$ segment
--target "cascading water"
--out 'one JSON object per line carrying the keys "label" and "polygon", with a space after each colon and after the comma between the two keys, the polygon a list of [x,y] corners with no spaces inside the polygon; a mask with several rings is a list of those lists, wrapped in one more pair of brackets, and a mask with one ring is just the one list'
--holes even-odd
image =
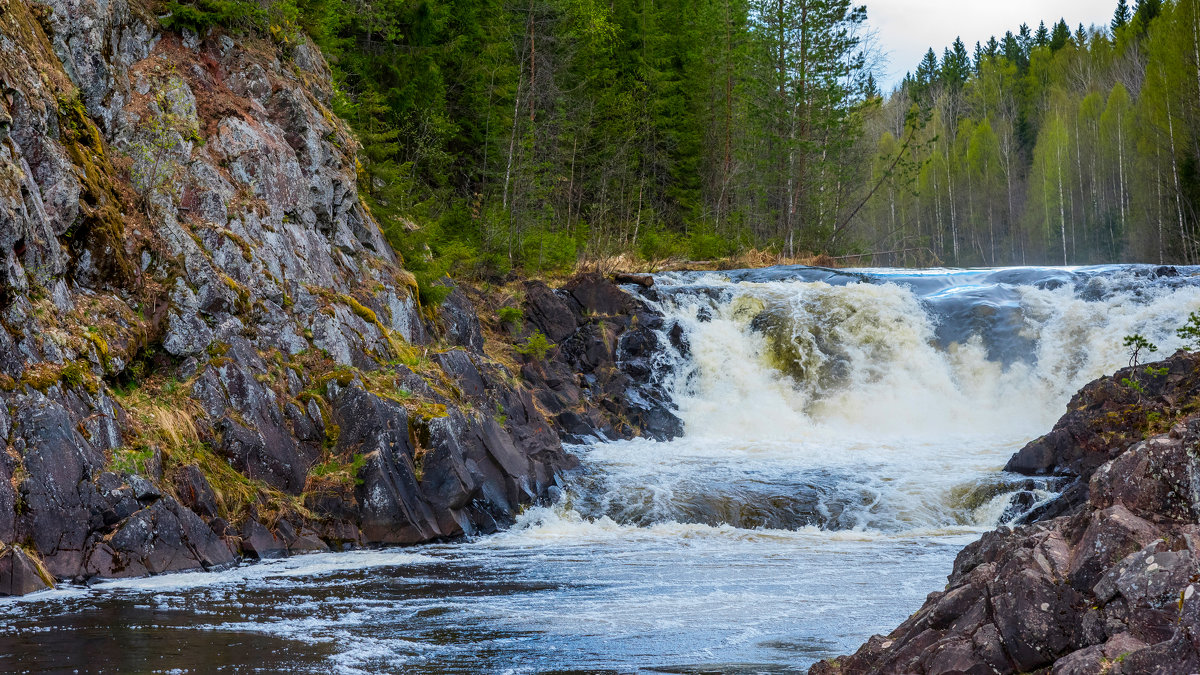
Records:
{"label": "cascading water", "polygon": [[1168,353],[1180,344],[1172,331],[1192,307],[1200,307],[1200,284],[1171,267],[1174,276],[1159,276],[1152,268],[1106,268],[912,272],[892,270],[837,272],[807,268],[661,275],[651,303],[685,332],[688,353],[664,347],[664,386],[671,391],[685,425],[684,437],[669,443],[636,442],[604,444],[581,450],[592,470],[565,507],[580,523],[608,517],[612,522],[643,526],[670,522],[793,530],[809,527],[895,534],[987,528],[1022,515],[1009,498],[1024,491],[1036,502],[1051,497],[1053,484],[1001,474],[998,470],[1019,445],[1051,428],[1071,395],[1085,383],[1125,363],[1121,335],[1143,332]]}
{"label": "cascading water", "polygon": [[[1173,330],[1200,302],[1200,269],[1116,266],[1092,268],[837,271],[806,268],[659,275],[644,299],[667,317],[656,368],[686,431],[672,442],[602,442],[574,448],[584,462],[557,504],[528,510],[514,529],[491,537],[403,550],[312,556],[209,575],[184,575],[106,584],[93,591],[64,591],[0,607],[0,632],[16,636],[8,652],[43,653],[46,666],[70,665],[69,650],[39,629],[54,617],[69,613],[79,634],[109,630],[112,622],[174,631],[182,645],[205,650],[236,640],[243,647],[228,662],[244,663],[246,649],[274,655],[271,667],[293,670],[444,672],[800,672],[816,659],[852,650],[872,633],[889,631],[943,584],[956,551],[979,534],[1054,496],[1056,483],[1005,474],[999,468],[1025,442],[1049,429],[1079,386],[1126,363],[1121,336],[1141,332],[1168,354],[1180,345]],[[173,667],[216,667],[224,657],[219,649],[202,661],[166,660]],[[676,325],[685,337],[674,347],[666,332]],[[129,658],[159,654],[143,644]]]}

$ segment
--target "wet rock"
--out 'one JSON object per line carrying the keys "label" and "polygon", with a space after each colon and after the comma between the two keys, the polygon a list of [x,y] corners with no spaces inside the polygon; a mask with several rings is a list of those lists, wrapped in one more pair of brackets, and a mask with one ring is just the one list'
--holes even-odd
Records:
{"label": "wet rock", "polygon": [[229,547],[216,536],[200,517],[168,496],[137,512],[120,525],[117,531],[97,544],[90,552],[86,569],[88,577],[112,578],[204,569],[219,569],[234,564],[236,560]]}
{"label": "wet rock", "polygon": [[18,596],[50,588],[52,585],[38,565],[26,552],[19,548],[0,545],[0,596]]}
{"label": "wet rock", "polygon": [[16,514],[16,496],[12,481],[12,469],[13,459],[6,453],[0,451],[0,543],[11,542],[15,540]]}
{"label": "wet rock", "polygon": [[1114,665],[1129,655],[1145,647],[1144,643],[1127,633],[1122,633],[1111,638],[1104,643],[1082,649],[1058,660],[1050,671],[1052,675],[1096,675],[1112,669]]}
{"label": "wet rock", "polygon": [[284,520],[277,525],[278,536],[286,543],[288,555],[294,555],[328,551],[329,547],[322,541],[313,529],[305,527],[297,528],[288,521]]}
{"label": "wet rock", "polygon": [[1120,505],[1101,511],[1094,512],[1082,537],[1073,554],[1069,570],[1072,585],[1080,590],[1091,589],[1107,569],[1130,553],[1139,549],[1158,538],[1161,531],[1150,523],[1138,517]]}
{"label": "wet rock", "polygon": [[613,316],[634,314],[636,301],[628,294],[598,274],[585,274],[574,278],[563,288],[581,307],[585,315],[596,315]]}
{"label": "wet rock", "polygon": [[281,410],[275,392],[257,380],[249,369],[253,367],[254,357],[246,355],[239,362],[206,369],[193,387],[197,397],[204,402],[209,414],[218,421],[214,425],[219,437],[218,452],[231,460],[236,469],[250,477],[261,480],[286,492],[298,494],[303,490],[309,466],[315,461],[318,451],[315,446],[298,443]]}
{"label": "wet rock", "polygon": [[85,544],[91,531],[102,524],[101,512],[96,507],[103,503],[96,485],[89,479],[104,467],[105,459],[79,432],[67,409],[37,392],[19,400],[15,420],[23,449],[22,462],[27,475],[19,487],[25,507],[22,529],[31,534],[33,544],[42,557],[51,575],[60,578],[75,577],[82,568]]}
{"label": "wet rock", "polygon": [[269,559],[285,557],[289,554],[287,545],[256,520],[251,518],[246,521],[241,532],[241,549],[245,555],[261,559]]}
{"label": "wet rock", "polygon": [[409,440],[409,422],[407,409],[395,402],[372,394],[354,385],[344,390],[336,399],[334,413],[335,422],[341,430],[338,440],[338,452],[342,455],[361,454],[367,462],[359,475],[362,482],[356,490],[360,508],[361,528],[366,541],[374,543],[414,543],[442,536],[429,505],[421,499],[413,465],[414,449]]}
{"label": "wet rock", "polygon": [[576,315],[570,304],[541,281],[529,281],[524,284],[525,297],[523,307],[526,320],[536,329],[541,331],[553,343],[560,343],[573,334],[578,326]]}
{"label": "wet rock", "polygon": [[[1027,474],[1058,474],[1076,476],[1086,485],[1095,469],[1140,439],[1150,415],[1169,416],[1172,404],[1200,395],[1200,355],[1181,351],[1154,365],[1166,369],[1166,374],[1151,378],[1145,376],[1144,367],[1122,369],[1110,377],[1103,377],[1085,386],[1068,404],[1068,411],[1056,424],[1050,433],[1027,444],[1006,463],[1005,470]],[[1077,508],[1086,496],[1086,491],[1074,491],[1066,510]],[[1122,384],[1124,378],[1135,378],[1142,383],[1144,394]]]}
{"label": "wet rock", "polygon": [[532,385],[539,403],[565,426],[560,427],[568,441],[582,442],[589,438],[645,436],[656,439],[674,438],[682,433],[682,424],[665,389],[666,369],[658,355],[670,348],[687,350],[682,329],[664,332],[664,319],[644,305],[641,301],[597,274],[577,276],[557,292],[540,282],[526,282],[523,309],[530,330],[541,330],[557,347],[543,363],[528,359],[522,366],[522,376]]}
{"label": "wet rock", "polygon": [[[609,282],[590,278],[536,302],[558,303],[543,315],[551,340],[569,342],[571,358],[545,369],[545,401],[536,381],[523,383],[484,354],[480,317],[467,288],[457,288],[427,325],[411,282],[359,197],[354,141],[347,127],[327,112],[334,89],[322,54],[307,40],[293,47],[290,60],[231,35],[164,32],[126,4],[48,0],[35,18],[26,3],[5,5],[14,20],[0,23],[5,91],[0,107],[0,326],[1,400],[0,433],[10,448],[0,455],[0,543],[24,541],[53,575],[80,580],[221,567],[235,557],[226,537],[256,556],[368,543],[409,543],[495,529],[511,522],[520,507],[552,496],[560,473],[576,465],[541,406],[551,401],[557,414],[580,410],[576,423],[613,436],[635,434],[623,392],[654,376],[641,361],[622,372],[620,337],[634,322],[656,331],[661,321]],[[220,516],[225,505],[197,466],[163,468],[165,449],[155,415],[184,403],[196,440],[254,483],[303,497],[318,518],[282,513],[278,537],[253,520],[237,530]],[[157,118],[169,115],[177,124],[162,155],[173,178],[157,188],[146,182],[147,161],[137,156]],[[144,379],[169,383],[172,377],[193,382],[189,391],[152,391],[145,411],[135,396],[122,411],[109,394],[110,382],[137,389]],[[46,374],[70,362],[87,364],[85,383],[53,382],[35,388],[18,385],[27,373]],[[322,485],[309,471],[317,461],[353,462],[366,458],[359,474]],[[418,373],[397,366],[401,342],[433,346]],[[132,476],[116,469],[114,449],[137,447],[153,451]],[[335,364],[358,369],[351,384],[321,382]],[[409,401],[369,376],[392,368]],[[104,158],[131,155],[136,171],[116,170]],[[45,291],[55,311],[44,312],[32,290]],[[121,200],[134,193],[146,196],[144,209]],[[585,361],[590,380],[577,377]]]}
{"label": "wet rock", "polygon": [[434,358],[443,370],[455,383],[461,390],[463,394],[469,397],[480,397],[486,393],[486,384],[480,372],[467,351],[455,349],[435,355]]}

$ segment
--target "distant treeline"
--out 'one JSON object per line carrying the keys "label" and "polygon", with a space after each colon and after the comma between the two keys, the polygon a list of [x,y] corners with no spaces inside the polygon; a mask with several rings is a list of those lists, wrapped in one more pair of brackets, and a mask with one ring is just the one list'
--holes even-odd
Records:
{"label": "distant treeline", "polygon": [[1200,202],[1200,51],[1200,1],[1143,0],[1133,9],[1121,0],[1109,27],[1071,30],[1065,22],[1031,31],[1027,26],[969,50],[959,40],[938,58],[933,49],[869,120],[864,138],[874,145],[874,183],[882,182],[853,231],[870,250],[912,249],[886,259],[900,264],[938,260],[952,264],[1084,263],[1123,260],[1151,262],[1196,262],[1200,257],[1196,207]]}
{"label": "distant treeline", "polygon": [[1154,1],[1119,7],[1111,30],[1024,28],[969,51],[960,41],[939,57],[932,51],[896,91],[885,97],[878,91],[866,42],[865,9],[839,0],[171,0],[167,24],[202,30],[214,24],[271,37],[286,48],[303,29],[330,59],[339,88],[333,110],[353,125],[363,146],[362,187],[369,205],[424,286],[442,273],[496,274],[518,266],[531,271],[571,268],[580,257],[633,253],[650,260],[674,256],[708,259],[755,247],[793,254],[897,251],[878,256],[876,262],[986,264],[1138,259],[1189,260],[1198,257],[1196,221],[1200,78],[1197,51],[1198,0]]}

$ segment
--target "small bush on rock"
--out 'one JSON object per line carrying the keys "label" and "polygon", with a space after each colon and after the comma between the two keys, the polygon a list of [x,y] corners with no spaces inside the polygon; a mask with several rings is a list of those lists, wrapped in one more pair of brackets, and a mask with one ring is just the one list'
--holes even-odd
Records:
{"label": "small bush on rock", "polygon": [[517,345],[516,348],[517,352],[523,355],[531,356],[538,360],[545,360],[548,351],[557,345],[550,342],[546,337],[539,329],[525,339],[524,343]]}

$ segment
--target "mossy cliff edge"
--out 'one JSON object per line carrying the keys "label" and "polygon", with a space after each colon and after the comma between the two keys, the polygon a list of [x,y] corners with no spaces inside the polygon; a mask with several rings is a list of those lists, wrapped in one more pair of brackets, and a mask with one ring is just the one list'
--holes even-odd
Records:
{"label": "mossy cliff edge", "polygon": [[[415,543],[504,527],[524,505],[547,498],[576,460],[563,449],[561,436],[674,434],[679,423],[648,383],[649,369],[637,353],[617,358],[626,343],[648,350],[657,318],[618,288],[597,277],[578,278],[559,291],[535,281],[518,288],[505,321],[475,312],[480,293],[459,287],[437,308],[421,307],[414,283],[359,197],[355,139],[331,111],[330,69],[311,42],[162,31],[152,6],[135,1],[0,0],[0,440],[0,594],[30,593],[53,583],[225,567],[242,559],[366,545]],[[554,347],[523,355],[514,346],[551,333]],[[635,407],[622,394],[638,385],[648,389]]]}

